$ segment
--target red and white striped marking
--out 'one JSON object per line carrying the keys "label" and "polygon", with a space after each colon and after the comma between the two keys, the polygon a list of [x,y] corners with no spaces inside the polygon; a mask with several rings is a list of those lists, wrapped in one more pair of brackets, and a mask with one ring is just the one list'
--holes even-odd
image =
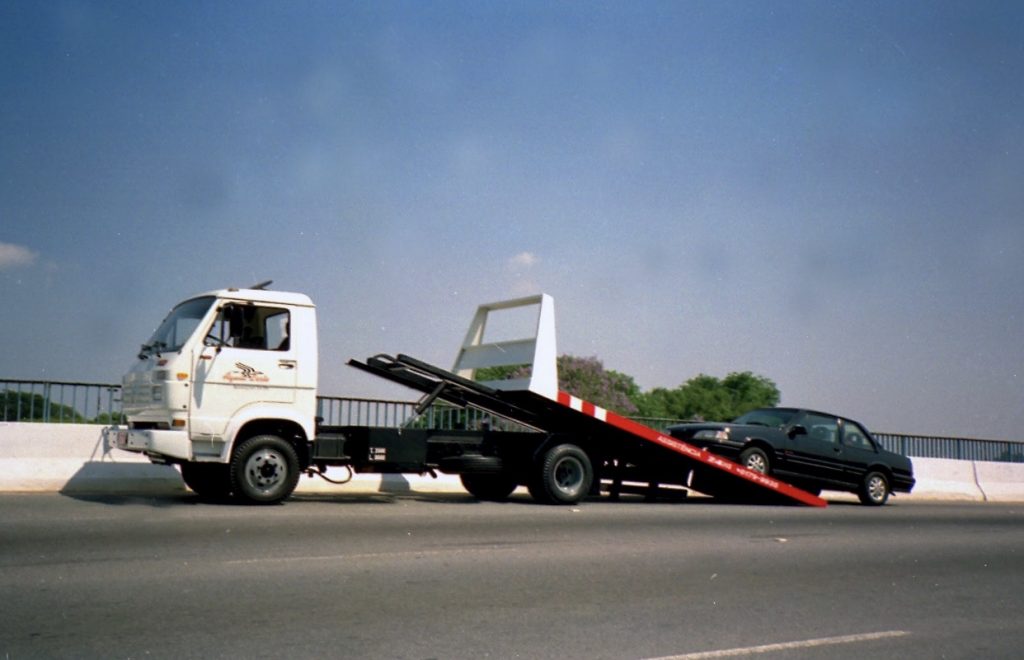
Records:
{"label": "red and white striped marking", "polygon": [[560,391],[558,402],[575,410],[596,418],[606,423],[608,411],[605,409],[579,398]]}
{"label": "red and white striped marking", "polygon": [[687,457],[796,500],[807,505],[821,507],[827,506],[827,502],[819,497],[773,478],[745,468],[733,462],[685,442],[676,439],[567,393],[559,390],[557,402],[581,413],[597,419],[610,425]]}

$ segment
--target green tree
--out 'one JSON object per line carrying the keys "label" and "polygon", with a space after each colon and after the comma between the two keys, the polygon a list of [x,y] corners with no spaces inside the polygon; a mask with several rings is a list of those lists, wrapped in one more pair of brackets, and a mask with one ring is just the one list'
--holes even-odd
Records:
{"label": "green tree", "polygon": [[676,419],[730,420],[754,408],[775,406],[780,398],[780,392],[774,382],[767,378],[748,372],[732,372],[723,379],[701,373],[675,389],[658,388],[639,395],[636,399],[639,416]]}
{"label": "green tree", "polygon": [[[777,405],[781,395],[775,383],[767,378],[748,371],[730,373],[723,379],[705,374],[697,375],[675,389],[657,388],[643,393],[630,375],[606,369],[597,357],[581,357],[562,355],[557,358],[560,389],[597,405],[621,414],[649,418],[676,419],[731,420],[752,409]],[[531,371],[529,365],[478,369],[475,379],[485,381],[527,377]]]}
{"label": "green tree", "polygon": [[[641,392],[632,377],[613,370],[605,369],[602,362],[596,357],[578,357],[570,355],[562,355],[557,358],[559,389],[609,410],[625,415],[634,415],[638,410],[634,400]],[[530,375],[530,365],[481,368],[476,371],[474,379],[478,381],[492,381],[526,377]]]}
{"label": "green tree", "polygon": [[559,389],[607,409],[625,415],[635,415],[639,411],[634,399],[640,394],[640,390],[632,377],[616,371],[605,369],[602,362],[596,357],[577,357],[569,355],[563,355],[558,358]]}
{"label": "green tree", "polygon": [[53,403],[40,394],[29,392],[19,392],[12,390],[0,391],[0,403],[2,407],[0,419],[7,421],[38,422],[42,421],[76,423],[82,423],[87,420],[70,406]]}

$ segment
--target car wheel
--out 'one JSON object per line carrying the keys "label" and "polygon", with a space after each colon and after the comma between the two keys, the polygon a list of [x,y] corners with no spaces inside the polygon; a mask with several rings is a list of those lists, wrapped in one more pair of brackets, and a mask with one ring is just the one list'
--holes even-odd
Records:
{"label": "car wheel", "polygon": [[744,450],[740,455],[740,459],[739,463],[744,467],[758,473],[766,475],[770,474],[770,461],[767,454],[761,449],[757,447],[751,447]]}
{"label": "car wheel", "polygon": [[880,506],[885,504],[889,496],[890,492],[888,481],[885,475],[880,472],[872,471],[867,474],[864,479],[858,492],[859,499],[863,504],[871,506]]}

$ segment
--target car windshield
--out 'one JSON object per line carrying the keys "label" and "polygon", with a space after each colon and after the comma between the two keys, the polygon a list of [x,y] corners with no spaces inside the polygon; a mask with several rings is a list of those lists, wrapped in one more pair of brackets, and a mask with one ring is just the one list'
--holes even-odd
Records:
{"label": "car windshield", "polygon": [[142,348],[140,359],[152,353],[178,351],[192,334],[215,300],[213,297],[201,297],[183,302],[173,309]]}
{"label": "car windshield", "polygon": [[773,427],[780,427],[786,425],[795,415],[796,411],[785,409],[757,409],[749,412],[735,419],[733,423],[743,425],[751,425]]}

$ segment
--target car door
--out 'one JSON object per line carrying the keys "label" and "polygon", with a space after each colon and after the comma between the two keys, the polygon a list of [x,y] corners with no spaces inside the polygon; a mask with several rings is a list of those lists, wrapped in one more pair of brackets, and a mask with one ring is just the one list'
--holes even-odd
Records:
{"label": "car door", "polygon": [[854,421],[843,419],[841,422],[843,450],[841,454],[844,472],[844,477],[850,484],[859,484],[863,479],[869,465],[876,461],[878,456],[878,450],[870,435],[864,428]]}
{"label": "car door", "polygon": [[794,425],[802,427],[807,431],[792,436],[787,453],[788,471],[802,476],[824,481],[844,481],[844,468],[841,457],[842,449],[840,438],[839,418],[818,413],[806,412],[794,421]]}

